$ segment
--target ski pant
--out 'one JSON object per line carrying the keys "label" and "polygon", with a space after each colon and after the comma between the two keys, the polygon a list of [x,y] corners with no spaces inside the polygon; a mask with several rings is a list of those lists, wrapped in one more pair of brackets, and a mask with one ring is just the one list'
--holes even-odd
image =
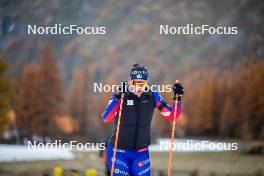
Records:
{"label": "ski pant", "polygon": [[[117,149],[116,156],[116,158],[114,166],[114,176],[150,176],[150,165],[149,152],[147,148],[145,150],[139,151],[123,150]],[[107,155],[108,167],[111,172],[112,163],[112,159],[114,151],[114,149],[112,145],[108,144],[107,149]]]}

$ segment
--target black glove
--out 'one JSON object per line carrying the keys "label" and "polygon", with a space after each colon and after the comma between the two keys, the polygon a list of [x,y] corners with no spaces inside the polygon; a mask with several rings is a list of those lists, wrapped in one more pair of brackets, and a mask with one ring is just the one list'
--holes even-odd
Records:
{"label": "black glove", "polygon": [[174,95],[178,94],[179,95],[183,95],[184,94],[184,90],[183,85],[179,83],[175,83],[173,87]]}
{"label": "black glove", "polygon": [[128,86],[126,81],[122,81],[118,86],[117,89],[117,93],[116,91],[115,95],[119,100],[121,98],[121,94],[127,92],[128,90]]}

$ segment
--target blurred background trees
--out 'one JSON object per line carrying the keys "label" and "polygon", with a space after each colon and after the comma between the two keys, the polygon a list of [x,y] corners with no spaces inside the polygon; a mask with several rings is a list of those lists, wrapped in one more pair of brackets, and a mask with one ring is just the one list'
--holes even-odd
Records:
{"label": "blurred background trees", "polygon": [[239,68],[235,71],[223,70],[217,72],[213,71],[201,71],[200,73],[191,75],[185,79],[187,81],[186,88],[185,103],[184,107],[186,107],[184,111],[188,117],[187,131],[190,134],[201,136],[216,136],[232,138],[253,139],[263,139],[264,121],[263,117],[264,93],[264,84],[263,80],[264,76],[264,63],[256,63],[245,67]]}
{"label": "blurred background trees", "polygon": [[10,111],[11,99],[12,93],[11,95],[12,90],[11,92],[10,82],[7,76],[8,68],[8,64],[5,62],[4,57],[2,54],[2,52],[0,49],[0,134],[1,134],[7,129],[8,119],[8,112]]}
{"label": "blurred background trees", "polygon": [[87,100],[87,87],[85,79],[83,70],[77,69],[73,72],[73,74],[69,87],[68,95],[67,100],[67,109],[66,109],[71,116],[76,118],[75,119],[77,124],[77,131],[81,133],[84,133],[87,125],[86,116],[87,118],[87,106],[89,106],[89,102]]}
{"label": "blurred background trees", "polygon": [[17,106],[16,110],[18,125],[20,130],[22,134],[31,135],[35,133],[42,135],[50,135],[58,132],[57,128],[55,124],[55,118],[62,114],[63,92],[63,83],[58,66],[54,63],[54,59],[50,47],[47,43],[42,50],[41,58],[38,63],[27,66],[23,69],[20,82],[17,99]]}
{"label": "blurred background trees", "polygon": [[[93,83],[115,84],[128,78],[130,66],[135,59],[148,69],[150,77],[150,84],[172,84],[176,79],[180,79],[185,86],[186,92],[183,105],[182,121],[177,127],[177,135],[181,136],[234,138],[245,139],[263,139],[264,133],[264,125],[263,118],[264,114],[263,71],[264,46],[263,39],[263,2],[259,0],[229,1],[165,1],[153,0],[150,4],[147,0],[139,1],[124,1],[117,3],[110,1],[69,1],[68,3],[39,0],[36,4],[26,0],[21,3],[6,1],[0,4],[1,20],[0,46],[5,57],[1,63],[1,95],[1,130],[5,126],[8,112],[12,111],[22,135],[30,135],[34,134],[56,136],[56,135],[81,136],[86,140],[105,140],[105,136],[111,133],[111,125],[102,124],[100,117],[112,93],[93,93]],[[80,35],[43,35],[29,36],[25,34],[25,25],[30,24],[36,24],[42,26],[51,26],[58,22],[64,26],[75,24],[83,26],[106,26],[107,34],[102,36]],[[199,26],[205,24],[216,26],[237,26],[239,31],[237,35],[179,35],[164,36],[159,34],[159,24],[184,25],[189,23]],[[163,120],[160,114],[156,111],[153,123],[153,134],[158,137],[165,137],[169,135],[170,126],[169,122]],[[11,87],[15,95],[13,106],[8,106],[7,99]],[[172,98],[171,93],[163,93],[164,98],[170,103]]]}

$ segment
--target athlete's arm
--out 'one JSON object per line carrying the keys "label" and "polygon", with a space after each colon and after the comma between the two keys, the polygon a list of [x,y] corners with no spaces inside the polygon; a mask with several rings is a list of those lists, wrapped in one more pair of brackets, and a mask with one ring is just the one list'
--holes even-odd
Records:
{"label": "athlete's arm", "polygon": [[[153,95],[156,108],[159,110],[166,120],[171,120],[171,121],[173,120],[174,110],[174,104],[173,107],[171,105],[167,104],[167,103],[161,95],[157,92],[153,92]],[[176,119],[178,119],[179,116],[181,111],[181,104],[182,103],[178,102],[177,107]]]}
{"label": "athlete's arm", "polygon": [[113,94],[110,99],[108,104],[102,115],[102,120],[107,123],[110,122],[112,122],[114,119],[118,110],[120,105],[120,100],[115,96],[117,95]]}

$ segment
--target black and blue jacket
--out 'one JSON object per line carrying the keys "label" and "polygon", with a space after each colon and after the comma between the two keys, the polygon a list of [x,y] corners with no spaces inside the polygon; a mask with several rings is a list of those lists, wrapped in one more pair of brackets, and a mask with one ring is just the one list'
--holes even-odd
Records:
{"label": "black and blue jacket", "polygon": [[[151,123],[153,114],[156,107],[167,120],[173,120],[173,108],[169,105],[166,102],[160,95],[158,92],[147,91],[149,92],[143,92],[140,97],[131,92],[125,93],[122,110],[121,117],[120,129],[118,139],[118,149],[131,150],[138,150],[143,149],[149,146],[151,142],[151,138],[150,133]],[[118,116],[118,112],[120,105],[120,100],[114,95],[112,95],[108,104],[105,110],[102,115],[102,120],[107,123],[114,121],[114,128],[111,136],[108,143],[114,145],[117,123]],[[177,112],[176,117],[178,117],[180,113],[182,103],[178,102],[177,107]]]}

